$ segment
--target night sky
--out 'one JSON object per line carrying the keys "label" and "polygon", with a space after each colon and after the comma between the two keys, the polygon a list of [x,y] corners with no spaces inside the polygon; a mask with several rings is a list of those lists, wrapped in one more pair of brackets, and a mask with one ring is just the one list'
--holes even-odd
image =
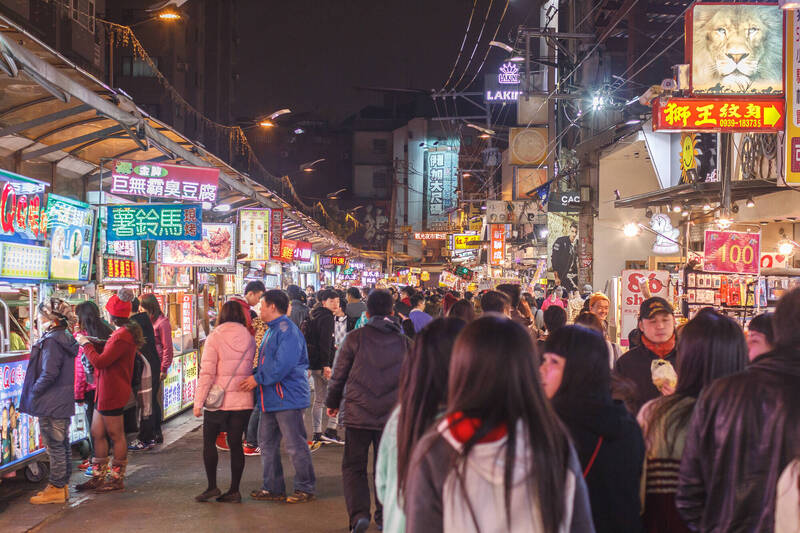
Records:
{"label": "night sky", "polygon": [[[274,0],[240,2],[238,8],[241,43],[237,70],[240,74],[235,109],[236,116],[249,117],[288,107],[296,113],[304,112],[334,121],[342,119],[366,105],[382,103],[382,95],[371,91],[357,91],[356,86],[425,89],[441,88],[456,58],[473,2],[469,0]],[[508,42],[508,31],[522,23],[530,13],[530,24],[537,23],[538,0],[512,0],[497,39]],[[494,32],[505,2],[495,0],[480,44],[470,69],[469,79],[485,53],[487,44]],[[490,0],[479,0],[465,52],[468,58]],[[484,69],[497,67],[506,55],[501,49],[492,49]],[[462,59],[458,73],[464,68]]]}

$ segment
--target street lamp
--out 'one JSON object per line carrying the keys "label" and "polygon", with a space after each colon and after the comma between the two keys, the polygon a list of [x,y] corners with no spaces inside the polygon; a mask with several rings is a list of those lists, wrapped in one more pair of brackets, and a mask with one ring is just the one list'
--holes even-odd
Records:
{"label": "street lamp", "polygon": [[309,173],[314,171],[314,165],[321,162],[326,160],[323,158],[310,162],[306,162],[299,166],[301,171]]}
{"label": "street lamp", "polygon": [[342,188],[342,189],[336,191],[332,193],[330,193],[325,197],[328,199],[334,200],[338,199],[339,195],[347,190],[346,188]]}
{"label": "street lamp", "polygon": [[165,10],[158,14],[158,19],[165,21],[174,21],[179,20],[183,17],[177,11],[171,10]]}
{"label": "street lamp", "polygon": [[265,128],[270,128],[276,125],[274,121],[279,116],[291,113],[291,109],[285,108],[276,111],[268,115],[263,118],[258,120],[258,125]]}
{"label": "street lamp", "polygon": [[513,62],[521,62],[525,60],[520,54],[515,54],[514,48],[509,45],[502,42],[492,40],[489,43],[490,46],[494,46],[502,49],[513,55],[507,60]]}

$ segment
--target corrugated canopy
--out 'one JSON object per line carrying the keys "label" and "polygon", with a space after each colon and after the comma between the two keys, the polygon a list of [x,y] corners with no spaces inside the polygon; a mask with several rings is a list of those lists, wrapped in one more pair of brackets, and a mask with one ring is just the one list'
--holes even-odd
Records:
{"label": "corrugated canopy", "polygon": [[[229,217],[237,208],[251,206],[281,207],[285,210],[284,234],[286,238],[310,241],[318,252],[362,255],[359,251],[283,200],[270,190],[241,173],[200,145],[142,111],[124,92],[112,89],[27,33],[7,18],[0,16],[0,144],[0,154],[17,162],[37,162],[56,163],[58,174],[83,179],[87,190],[99,190],[101,164],[115,158],[214,167],[220,169],[219,201],[232,205],[231,213],[217,217]],[[108,190],[110,183],[106,182],[103,189]]]}

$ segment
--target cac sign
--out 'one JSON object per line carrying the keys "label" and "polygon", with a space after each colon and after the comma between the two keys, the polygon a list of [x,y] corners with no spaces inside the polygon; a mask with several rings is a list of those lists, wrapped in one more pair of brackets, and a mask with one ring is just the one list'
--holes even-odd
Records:
{"label": "cac sign", "polygon": [[705,230],[704,244],[704,269],[710,272],[744,274],[758,275],[760,267],[760,233],[751,233],[728,231]]}

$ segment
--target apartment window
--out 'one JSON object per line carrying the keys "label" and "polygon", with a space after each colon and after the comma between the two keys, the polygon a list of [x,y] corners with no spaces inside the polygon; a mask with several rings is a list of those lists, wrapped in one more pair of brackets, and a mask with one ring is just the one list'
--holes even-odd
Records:
{"label": "apartment window", "polygon": [[73,0],[71,1],[72,9],[72,19],[75,21],[79,21],[79,0]]}
{"label": "apartment window", "polygon": [[382,189],[386,189],[388,186],[388,174],[387,170],[383,169],[378,169],[373,171],[373,175],[372,180],[373,188],[377,190]]}
{"label": "apartment window", "polygon": [[[132,77],[156,77],[156,72],[151,68],[149,63],[142,59],[129,56],[122,56],[122,75]],[[153,57],[151,58],[157,69],[159,61],[157,57]]]}
{"label": "apartment window", "polygon": [[387,153],[388,149],[388,141],[385,139],[372,139],[372,149],[373,153],[378,154],[383,154]]}

